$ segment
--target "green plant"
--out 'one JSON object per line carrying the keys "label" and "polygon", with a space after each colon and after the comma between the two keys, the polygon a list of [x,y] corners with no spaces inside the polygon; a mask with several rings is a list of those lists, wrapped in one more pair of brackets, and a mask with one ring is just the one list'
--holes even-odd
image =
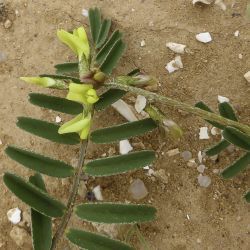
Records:
{"label": "green plant", "polygon": [[[17,127],[35,135],[59,143],[70,145],[80,144],[80,154],[78,164],[76,168],[57,160],[17,146],[7,146],[6,153],[9,157],[26,167],[37,172],[27,181],[15,174],[5,173],[3,179],[6,186],[19,198],[31,208],[33,246],[35,250],[43,250],[56,249],[58,242],[63,236],[66,230],[66,237],[74,244],[85,249],[134,249],[126,244],[97,234],[76,229],[66,229],[73,212],[84,221],[104,223],[118,223],[135,224],[155,220],[156,210],[153,206],[100,202],[76,204],[76,198],[81,176],[83,171],[91,176],[109,176],[123,173],[141,168],[155,161],[155,152],[147,150],[112,157],[96,159],[86,164],[84,163],[87,147],[89,140],[97,144],[110,143],[144,134],[160,127],[168,126],[167,130],[176,137],[182,136],[181,130],[173,121],[169,122],[161,111],[153,105],[154,101],[173,106],[200,116],[223,130],[223,135],[226,141],[216,148],[225,148],[228,143],[232,143],[248,151],[229,172],[225,170],[224,175],[232,176],[240,170],[244,169],[249,162],[250,127],[236,121],[236,118],[229,106],[223,104],[220,111],[222,116],[213,113],[203,104],[199,104],[196,108],[146,90],[154,88],[157,83],[152,77],[142,74],[137,70],[132,71],[126,76],[109,77],[118,62],[125,48],[121,32],[116,30],[109,36],[111,21],[106,19],[102,20],[99,9],[89,9],[89,17],[92,42],[90,47],[85,29],[81,27],[70,33],[60,29],[57,34],[60,40],[72,49],[78,58],[78,62],[57,64],[55,75],[41,75],[37,77],[22,77],[24,81],[44,87],[59,89],[63,91],[68,91],[66,98],[34,93],[30,94],[30,102],[35,105],[55,111],[77,116],[60,127],[52,123],[27,117],[18,117]],[[145,109],[150,118],[134,122],[130,122],[90,132],[92,120],[94,113],[107,107],[124,96],[128,92],[144,95],[150,103]],[[48,194],[41,174],[59,178],[73,177],[73,182],[68,201],[66,205]],[[52,238],[51,218],[60,218],[60,224]],[[249,203],[249,192],[245,197]]]}

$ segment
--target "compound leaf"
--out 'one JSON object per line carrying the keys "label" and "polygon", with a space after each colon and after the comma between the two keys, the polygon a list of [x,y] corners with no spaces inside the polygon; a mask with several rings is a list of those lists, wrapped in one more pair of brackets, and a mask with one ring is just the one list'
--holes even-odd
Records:
{"label": "compound leaf", "polygon": [[90,136],[91,140],[95,143],[109,143],[119,141],[125,139],[131,138],[132,137],[141,135],[154,129],[157,128],[157,124],[150,118],[146,118],[148,119],[145,119],[133,122],[129,122],[122,124],[110,127],[97,130],[93,131]]}
{"label": "compound leaf", "polygon": [[28,168],[46,175],[54,177],[63,178],[71,176],[74,174],[74,168],[71,166],[61,161],[60,161],[46,157],[42,155],[13,146],[8,146],[5,151],[8,156],[12,159],[19,163]]}
{"label": "compound leaf", "polygon": [[154,207],[145,205],[129,204],[105,203],[88,203],[82,204],[77,206],[75,212],[77,216],[86,221],[101,223],[114,223],[123,224],[138,223],[150,221],[154,220],[156,215],[156,210]]}
{"label": "compound leaf", "polygon": [[54,142],[65,144],[74,145],[79,143],[79,136],[75,133],[74,135],[73,133],[61,135],[59,134],[58,133],[59,126],[55,124],[40,120],[26,117],[19,117],[18,119],[17,126],[22,129],[30,133],[46,139],[50,140]]}
{"label": "compound leaf", "polygon": [[102,23],[100,29],[99,35],[98,36],[96,48],[100,48],[105,42],[108,36],[111,25],[111,20],[109,19],[105,19]]}
{"label": "compound leaf", "polygon": [[206,150],[205,152],[207,156],[213,156],[218,154],[223,150],[227,148],[230,144],[229,142],[223,139],[224,140],[222,140],[218,143],[212,147]]}
{"label": "compound leaf", "polygon": [[101,14],[99,9],[97,8],[92,8],[88,11],[90,26],[91,32],[93,43],[96,44],[97,42],[97,41],[101,26]]}
{"label": "compound leaf", "polygon": [[28,182],[27,182],[22,178],[13,174],[9,173],[5,173],[3,177],[3,180],[5,184],[11,192],[15,194],[18,198],[35,210],[49,217],[61,217],[63,214],[66,207],[61,202],[56,200],[50,196],[45,192],[38,188],[34,185]]}
{"label": "compound leaf", "polygon": [[[33,249],[36,250],[50,250],[51,245],[52,241],[52,223],[51,218],[47,217],[33,209],[31,209],[32,234]],[[29,178],[29,182],[36,186],[36,187],[41,189],[45,192],[47,192],[41,175],[37,173]]]}
{"label": "compound leaf", "polygon": [[250,153],[246,153],[246,154],[237,160],[231,165],[225,169],[223,170],[221,174],[223,178],[228,179],[233,177],[239,173],[240,172],[244,170],[249,166],[250,162]]}
{"label": "compound leaf", "polygon": [[80,230],[74,229],[69,229],[69,230],[66,234],[67,239],[82,249],[95,250],[119,250],[135,250],[135,249],[128,245],[120,241],[111,239],[102,235]]}
{"label": "compound leaf", "polygon": [[97,159],[88,163],[85,168],[85,172],[90,175],[93,176],[108,176],[127,172],[133,170],[141,168],[150,164],[155,160],[155,155],[154,151],[150,151],[146,150],[145,151],[135,152],[124,155],[115,156],[106,158],[103,158]]}

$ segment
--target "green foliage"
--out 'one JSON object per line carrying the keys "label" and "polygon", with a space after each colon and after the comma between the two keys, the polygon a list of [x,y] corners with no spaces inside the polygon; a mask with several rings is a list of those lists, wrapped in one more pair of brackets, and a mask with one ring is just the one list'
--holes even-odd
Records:
{"label": "green foliage", "polygon": [[227,148],[230,144],[229,142],[223,139],[224,140],[222,140],[218,143],[205,151],[206,155],[209,156],[213,156],[218,154],[223,150]]}
{"label": "green foliage", "polygon": [[222,135],[227,141],[235,145],[248,151],[250,151],[250,136],[246,134],[235,128],[231,127],[226,127],[223,131]]}
{"label": "green foliage", "polygon": [[250,203],[250,191],[246,193],[245,196],[244,196],[247,202]]}
{"label": "green foliage", "polygon": [[22,129],[30,133],[43,138],[59,143],[72,145],[80,143],[79,142],[79,136],[76,134],[66,134],[62,135],[58,134],[58,132],[59,126],[55,124],[40,120],[26,117],[19,117],[18,119],[17,126]]}
{"label": "green foliage", "polygon": [[97,8],[91,8],[88,13],[89,15],[89,20],[90,26],[92,37],[93,43],[95,44],[97,43],[100,30],[101,26],[101,17],[100,10]]}
{"label": "green foliage", "polygon": [[111,20],[107,19],[106,19],[102,22],[98,36],[96,48],[100,48],[105,42],[107,39],[108,35],[111,25]]}
{"label": "green foliage", "polygon": [[19,163],[28,168],[49,176],[61,178],[63,178],[71,176],[74,174],[74,168],[64,162],[49,158],[39,154],[13,146],[8,146],[5,151],[8,156],[12,159]]}
{"label": "green foliage", "polygon": [[41,189],[30,183],[25,181],[25,180],[20,177],[10,173],[5,173],[3,177],[3,180],[5,184],[11,192],[12,192],[21,200],[35,210],[49,217],[60,217],[64,214],[65,207],[62,203],[49,196],[46,192],[42,191]]}
{"label": "green foliage", "polygon": [[237,160],[231,165],[222,171],[221,176],[226,179],[234,177],[236,175],[240,172],[244,170],[249,166],[250,162],[250,153],[246,153],[246,154],[242,156],[242,157]]}
{"label": "green foliage", "polygon": [[78,103],[68,100],[67,99],[49,95],[36,93],[32,93],[28,95],[30,96],[29,101],[33,104],[40,107],[44,108],[49,109],[63,113],[74,115],[76,115],[82,112],[82,105]]}
{"label": "green foliage", "polygon": [[234,111],[231,105],[227,102],[222,102],[224,103],[220,103],[219,106],[219,111],[221,115],[222,116],[228,119],[236,121],[238,120]]}
{"label": "green foliage", "polygon": [[[51,245],[52,241],[52,222],[51,218],[47,217],[33,209],[31,209],[31,214],[32,228],[31,226],[32,231],[32,235],[33,249],[36,250],[50,250]],[[37,173],[29,178],[30,183],[31,183],[38,188],[39,188],[45,192],[47,192],[41,175]]]}
{"label": "green foliage", "polygon": [[86,221],[101,223],[112,223],[125,224],[138,223],[150,221],[154,220],[156,215],[156,210],[154,207],[145,205],[129,204],[106,203],[90,203],[82,204],[77,206],[75,212],[77,216]]}
{"label": "green foliage", "polygon": [[115,43],[122,38],[122,33],[118,30],[117,30],[113,32],[109,39],[103,47],[101,48],[96,57],[96,62],[100,65],[102,64],[107,56],[110,52]]}
{"label": "green foliage", "polygon": [[108,143],[115,142],[137,136],[141,135],[154,129],[158,127],[157,126],[156,124],[151,118],[147,118],[147,119],[140,120],[138,121],[125,123],[123,124],[110,127],[97,130],[96,130],[92,132],[90,137],[93,142],[98,143]]}
{"label": "green foliage", "polygon": [[92,176],[108,176],[123,173],[141,168],[150,164],[155,160],[155,155],[154,151],[150,151],[146,150],[144,151],[134,152],[129,154],[110,157],[97,159],[88,163],[85,168],[85,172],[88,174]]}
{"label": "green foliage", "polygon": [[126,94],[126,91],[115,89],[110,89],[101,95],[99,100],[95,105],[95,109],[98,110],[102,110],[106,108],[112,104],[117,101],[121,98]]}
{"label": "green foliage", "polygon": [[81,80],[77,78],[71,76],[61,75],[44,74],[43,74],[39,75],[41,77],[47,77],[55,79],[64,80],[69,80],[75,83],[81,83]]}
{"label": "green foliage", "polygon": [[58,64],[54,66],[56,70],[56,74],[59,75],[71,74],[69,75],[76,73],[78,74],[78,62],[69,62],[71,63],[66,63]]}
{"label": "green foliage", "polygon": [[123,243],[117,240],[114,240],[107,237],[105,237],[101,235],[89,232],[79,230],[75,229],[70,229],[66,234],[67,238],[74,244],[83,249],[94,250],[136,250],[130,246]]}

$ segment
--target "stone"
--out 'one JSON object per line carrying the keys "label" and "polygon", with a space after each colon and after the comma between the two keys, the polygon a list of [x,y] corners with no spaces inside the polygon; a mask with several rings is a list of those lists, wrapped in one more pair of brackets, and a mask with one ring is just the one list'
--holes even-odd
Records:
{"label": "stone", "polygon": [[186,161],[189,161],[192,157],[192,153],[189,151],[185,151],[181,153],[181,157]]}
{"label": "stone", "polygon": [[127,139],[120,141],[119,144],[119,151],[121,155],[123,155],[128,154],[131,150],[132,152],[133,148],[130,143]]}
{"label": "stone", "polygon": [[199,138],[200,140],[209,139],[208,130],[208,128],[206,127],[201,127],[200,130],[199,134]]}
{"label": "stone", "polygon": [[4,23],[4,27],[5,29],[9,29],[12,25],[12,23],[8,18]]}
{"label": "stone", "polygon": [[136,99],[135,106],[135,111],[136,109],[137,113],[141,113],[144,109],[146,107],[147,101],[145,97],[141,95],[138,95]]}
{"label": "stone", "polygon": [[250,71],[248,71],[248,72],[244,74],[244,77],[247,81],[248,82],[250,83]]}
{"label": "stone", "polygon": [[167,67],[165,67],[168,72],[171,73],[172,73],[178,70],[183,68],[183,64],[180,56],[176,56],[174,60],[170,61],[166,66]]}
{"label": "stone", "polygon": [[112,104],[112,107],[126,119],[131,122],[133,121],[137,121],[138,120],[137,118],[127,103],[120,99],[121,100],[119,100]]}
{"label": "stone", "polygon": [[184,54],[185,52],[186,45],[172,42],[168,42],[167,44],[166,42],[166,47],[173,51],[174,52],[180,54]]}
{"label": "stone", "polygon": [[167,154],[169,157],[174,156],[180,153],[178,148],[174,148],[176,149],[169,150],[167,153]]}
{"label": "stone", "polygon": [[131,195],[132,198],[136,200],[140,200],[144,198],[148,195],[148,191],[144,183],[141,179],[135,179],[130,185],[129,190],[128,190]]}
{"label": "stone", "polygon": [[94,187],[92,191],[94,194],[96,199],[100,201],[104,200],[103,199],[103,198],[100,185],[99,185],[95,187]]}
{"label": "stone", "polygon": [[14,226],[10,232],[10,236],[15,243],[20,247],[22,247],[22,249],[28,249],[23,246],[27,245],[25,246],[30,245],[30,240],[31,242],[30,236],[26,230],[17,226]]}
{"label": "stone", "polygon": [[9,221],[13,224],[18,224],[21,220],[21,210],[17,207],[15,208],[11,208],[13,209],[8,210],[7,215]]}
{"label": "stone", "polygon": [[55,121],[57,123],[61,123],[62,119],[60,116],[56,116]]}
{"label": "stone", "polygon": [[143,47],[146,45],[145,40],[143,40],[140,42],[140,46]]}
{"label": "stone", "polygon": [[86,9],[82,9],[82,16],[87,17],[88,17],[88,10]]}
{"label": "stone", "polygon": [[197,171],[201,173],[204,173],[206,167],[204,166],[206,165],[201,164],[203,165],[199,165],[197,168]]}
{"label": "stone", "polygon": [[210,186],[211,182],[211,178],[208,176],[204,176],[201,174],[200,174],[197,179],[198,179],[198,182],[201,187],[205,187],[206,188]]}
{"label": "stone", "polygon": [[240,34],[239,30],[236,30],[234,33],[235,38],[236,37],[239,37],[239,32]]}
{"label": "stone", "polygon": [[218,95],[218,101],[219,103],[228,102],[230,101],[229,98],[222,96]]}
{"label": "stone", "polygon": [[201,42],[204,43],[208,43],[212,41],[212,38],[209,32],[203,32],[205,33],[200,33],[196,35],[196,39]]}

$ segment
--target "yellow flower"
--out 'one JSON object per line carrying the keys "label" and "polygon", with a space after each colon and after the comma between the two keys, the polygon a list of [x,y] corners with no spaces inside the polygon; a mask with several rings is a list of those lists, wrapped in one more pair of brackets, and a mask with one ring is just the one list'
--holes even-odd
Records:
{"label": "yellow flower", "polygon": [[67,96],[66,99],[80,103],[86,105],[93,104],[99,100],[98,96],[97,96],[96,92],[91,84],[82,84],[70,83],[69,86],[69,91]]}
{"label": "yellow flower", "polygon": [[59,134],[72,133],[77,132],[75,133],[79,133],[81,139],[87,139],[89,132],[91,124],[91,113],[88,113],[88,114],[85,118],[84,114],[80,114],[78,115],[73,119],[67,122],[60,127],[58,131]]}
{"label": "yellow flower", "polygon": [[57,35],[60,40],[61,41],[71,48],[76,55],[78,56],[79,60],[81,60],[83,55],[85,56],[88,61],[90,54],[90,49],[88,40],[86,32],[84,28],[82,27],[77,28],[79,29],[74,29],[73,34],[70,33],[62,29],[61,29],[57,31]]}
{"label": "yellow flower", "polygon": [[44,87],[51,87],[55,86],[56,82],[57,81],[53,79],[48,77],[20,77],[20,79],[28,83],[34,84]]}

